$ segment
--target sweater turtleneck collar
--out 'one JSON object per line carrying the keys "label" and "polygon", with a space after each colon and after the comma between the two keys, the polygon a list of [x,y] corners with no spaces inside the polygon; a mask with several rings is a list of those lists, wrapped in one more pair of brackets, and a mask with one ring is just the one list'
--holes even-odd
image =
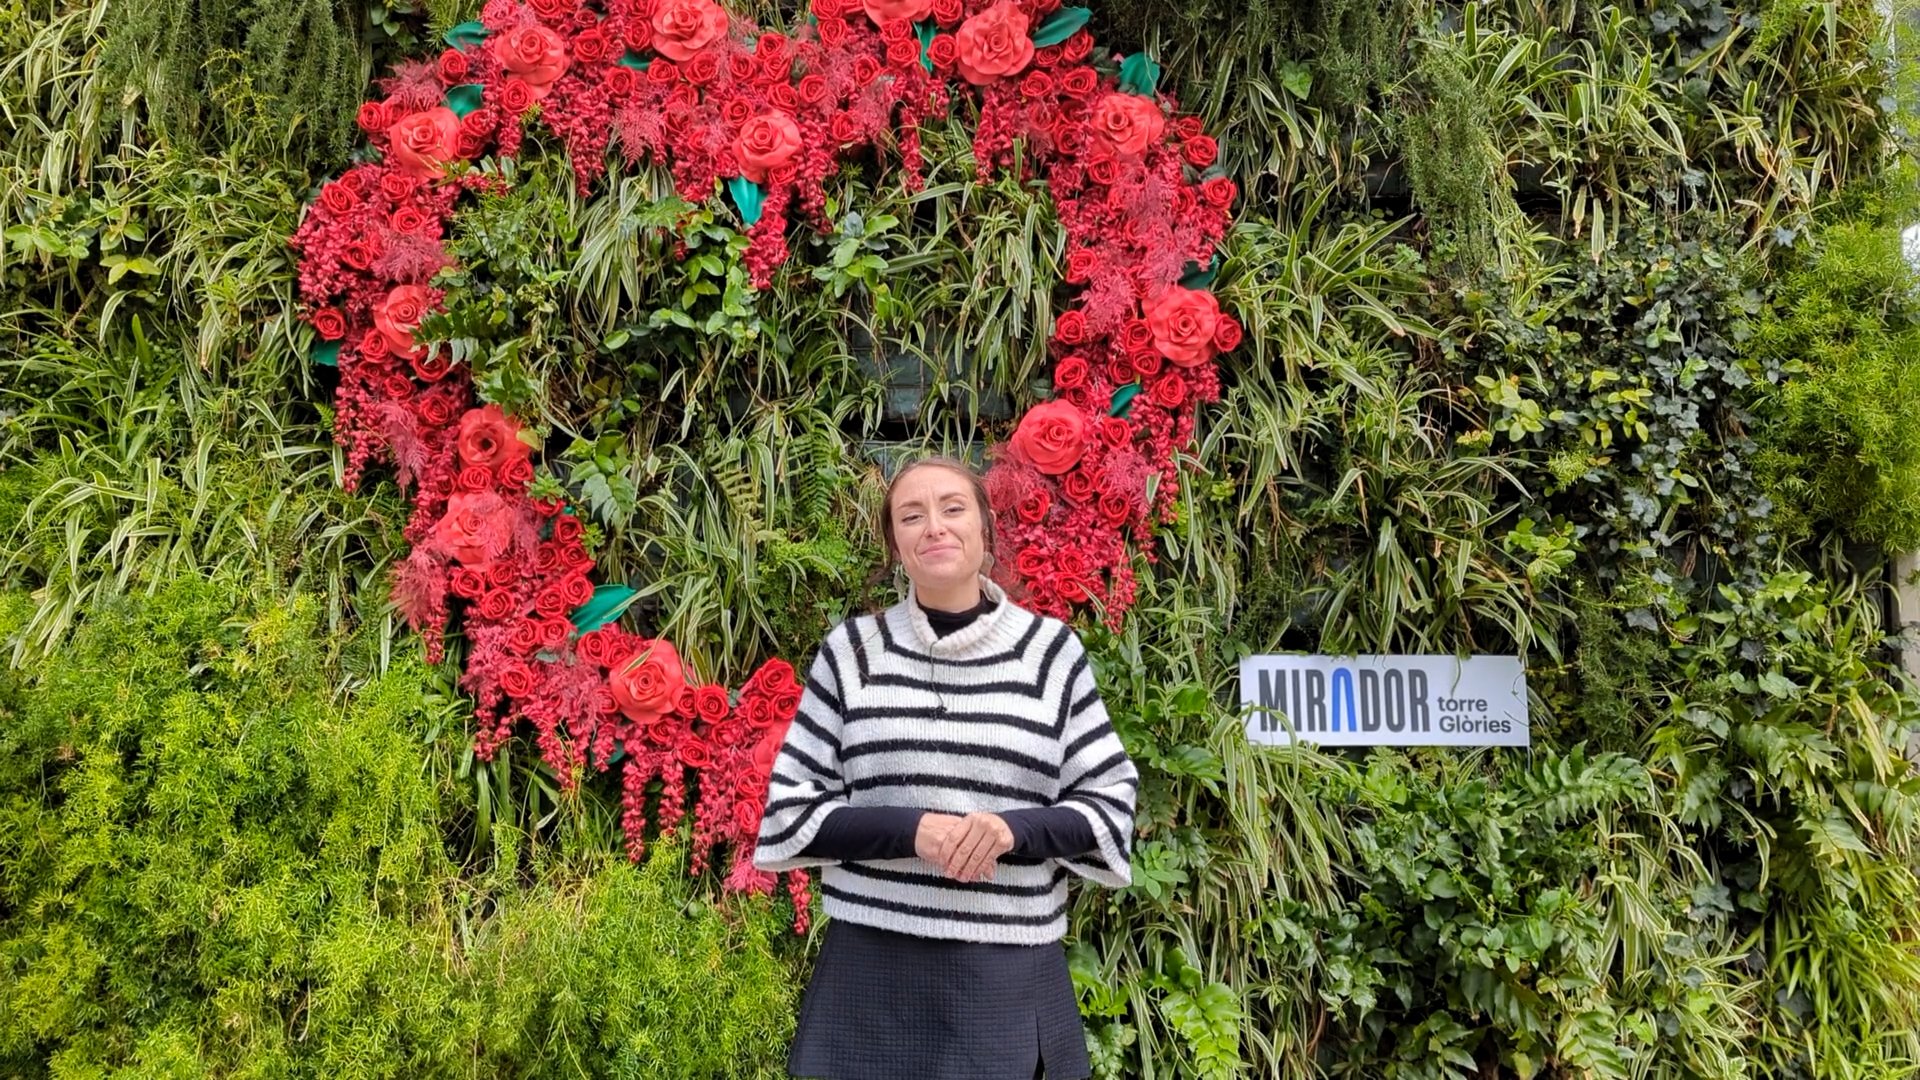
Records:
{"label": "sweater turtleneck collar", "polygon": [[971,650],[1004,635],[1015,617],[1016,606],[1010,603],[1003,589],[984,575],[979,578],[983,603],[991,602],[992,608],[981,612],[971,623],[942,637],[936,633],[920,603],[914,586],[909,582],[907,596],[900,606],[913,633],[915,643],[922,649],[932,654],[952,656]]}

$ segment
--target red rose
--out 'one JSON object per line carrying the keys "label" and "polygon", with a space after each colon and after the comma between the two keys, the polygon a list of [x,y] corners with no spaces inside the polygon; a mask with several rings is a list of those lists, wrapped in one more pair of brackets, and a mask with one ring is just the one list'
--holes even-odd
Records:
{"label": "red rose", "polygon": [[[676,63],[663,59],[655,59],[645,71],[650,84],[663,85],[674,83],[679,77],[679,68]],[[671,114],[669,119],[671,127]]]}
{"label": "red rose", "polygon": [[1038,577],[1048,566],[1047,554],[1034,545],[1021,550],[1015,561],[1016,571],[1024,578],[1032,579]]}
{"label": "red rose", "polygon": [[1132,438],[1132,429],[1128,421],[1119,417],[1108,416],[1101,418],[1097,425],[1097,433],[1102,442],[1112,448],[1119,448],[1128,445]]}
{"label": "red rose", "polygon": [[362,357],[376,361],[388,358],[389,352],[386,340],[379,330],[370,328],[361,337],[358,343],[358,350]]}
{"label": "red rose", "polygon": [[793,86],[783,82],[772,87],[767,93],[768,103],[776,110],[791,114],[797,113],[801,107],[797,92]]}
{"label": "red rose", "polygon": [[625,66],[616,65],[606,69],[603,75],[603,82],[611,98],[620,99],[629,96],[637,88],[638,78],[636,72]]}
{"label": "red rose", "polygon": [[679,655],[671,643],[664,640],[642,641],[640,650],[613,664],[609,676],[610,689],[621,712],[636,723],[652,725],[674,711],[681,691],[686,686],[686,674]]}
{"label": "red rose", "polygon": [[791,116],[783,112],[773,111],[761,113],[750,119],[742,127],[735,141],[734,150],[741,163],[743,175],[756,182],[765,182],[768,172],[787,163],[801,149],[801,136],[797,125]]}
{"label": "red rose", "polygon": [[1192,115],[1185,115],[1172,120],[1172,129],[1176,139],[1183,141],[1196,137],[1204,133],[1204,127],[1200,117]]}
{"label": "red rose", "polygon": [[822,21],[845,15],[846,5],[840,0],[816,0],[810,6],[815,19]]}
{"label": "red rose", "polygon": [[522,79],[533,91],[535,98],[544,98],[553,84],[569,66],[567,44],[550,28],[536,24],[529,24],[516,27],[488,40],[488,47],[507,72]]}
{"label": "red rose", "polygon": [[1047,98],[1053,95],[1055,87],[1053,78],[1045,72],[1037,70],[1028,73],[1020,83],[1020,91],[1023,96],[1031,100]]}
{"label": "red rose", "polygon": [[450,588],[456,596],[470,600],[480,597],[486,590],[486,578],[475,569],[467,567],[456,567],[450,577]]}
{"label": "red rose", "polygon": [[653,38],[653,29],[650,19],[646,17],[632,17],[627,20],[623,29],[622,38],[628,50],[637,53],[643,53],[651,50]]}
{"label": "red rose", "polygon": [[737,127],[744,124],[752,115],[752,105],[745,97],[735,97],[730,99],[722,106],[721,115],[724,122],[731,126]]}
{"label": "red rose", "polygon": [[578,605],[570,605],[562,591],[557,586],[541,590],[535,597],[534,608],[539,615],[547,617],[558,616]]}
{"label": "red rose", "polygon": [[1186,401],[1189,388],[1179,372],[1169,371],[1153,381],[1148,390],[1149,400],[1155,405],[1170,410],[1176,409]]}
{"label": "red rose", "polygon": [[1216,297],[1212,293],[1174,285],[1165,289],[1147,308],[1146,319],[1159,353],[1175,364],[1184,367],[1191,367],[1209,361],[1215,352],[1213,337],[1221,314]]}
{"label": "red rose", "polygon": [[825,100],[829,91],[829,85],[823,77],[817,74],[810,74],[803,77],[798,84],[797,93],[801,101],[809,105],[815,105]]}
{"label": "red rose", "polygon": [[710,724],[716,724],[727,718],[732,710],[728,692],[725,687],[713,684],[699,686],[695,691],[695,702],[693,716]]}
{"label": "red rose", "polygon": [[[534,567],[535,574],[544,577],[565,572],[564,553],[559,545],[544,543],[537,546]],[[470,471],[485,473],[489,471],[476,468]]]}
{"label": "red rose", "polygon": [[360,197],[353,187],[343,182],[337,181],[326,184],[322,189],[319,201],[327,211],[337,216],[349,212],[361,203]]}
{"label": "red rose", "polygon": [[835,142],[842,145],[854,143],[861,139],[862,133],[858,120],[851,113],[839,113],[834,116],[831,126],[832,136]]}
{"label": "red rose", "polygon": [[533,467],[526,458],[517,458],[507,462],[497,470],[501,484],[509,489],[522,490],[533,480]]}
{"label": "red rose", "polygon": [[683,76],[692,84],[705,86],[718,77],[720,66],[719,57],[712,52],[701,52],[680,66]]}
{"label": "red rose", "polygon": [[570,620],[562,616],[553,616],[539,621],[538,628],[541,645],[551,649],[558,649],[573,635],[574,627]]}
{"label": "red rose", "polygon": [[487,573],[490,586],[496,588],[507,588],[517,583],[521,576],[519,570],[512,562],[505,560],[499,560],[491,563],[487,566]]}
{"label": "red rose", "polygon": [[786,55],[788,51],[789,39],[783,34],[772,32],[762,32],[756,40],[755,45],[755,55],[767,59]]}
{"label": "red rose", "polygon": [[584,524],[578,519],[569,514],[556,517],[552,527],[552,538],[563,545],[572,544],[579,541],[584,532]]}
{"label": "red rose", "polygon": [[571,573],[563,579],[559,588],[562,596],[567,600],[570,610],[586,603],[592,599],[594,591],[592,584],[583,574]]}
{"label": "red rose", "polygon": [[438,76],[444,84],[453,85],[464,83],[469,73],[469,64],[466,56],[458,50],[449,49],[440,56],[436,68]]}
{"label": "red rose", "polygon": [[1240,323],[1230,315],[1222,313],[1217,321],[1213,337],[1214,346],[1221,353],[1231,352],[1239,346],[1242,340],[1243,329]]}
{"label": "red rose", "polygon": [[779,718],[790,720],[797,711],[802,695],[800,689],[796,687],[790,691],[783,692],[774,699],[774,707],[776,714]]}
{"label": "red rose", "polygon": [[437,382],[450,373],[452,364],[450,350],[435,350],[421,349],[419,355],[410,358],[410,365],[415,377],[429,384]]}
{"label": "red rose", "polygon": [[928,58],[938,71],[945,72],[954,68],[958,61],[958,46],[956,38],[950,34],[943,34],[933,39],[927,50]]}
{"label": "red rose", "polygon": [[1045,489],[1036,487],[1020,500],[1016,506],[1016,514],[1026,524],[1039,524],[1044,521],[1051,507],[1051,494]]}
{"label": "red rose", "polygon": [[587,30],[575,36],[571,46],[572,55],[584,64],[597,65],[604,63],[612,56],[613,46],[611,41],[602,29],[596,27]]}
{"label": "red rose", "polygon": [[1092,160],[1087,167],[1087,177],[1096,184],[1103,186],[1112,186],[1118,178],[1119,174],[1118,164],[1111,158]]}
{"label": "red rose", "polygon": [[522,429],[497,406],[489,404],[483,407],[471,409],[461,418],[457,439],[458,451],[463,464],[497,470],[502,464],[526,457],[531,451],[531,445],[521,438]]}
{"label": "red rose", "polygon": [[910,23],[898,20],[890,20],[879,23],[880,36],[883,41],[890,42],[913,40],[914,32]]}
{"label": "red rose", "polygon": [[381,381],[381,388],[385,395],[397,402],[404,402],[410,399],[415,389],[414,385],[408,376],[397,373],[391,373],[384,376]]}
{"label": "red rose", "polygon": [[1128,357],[1124,354],[1110,355],[1104,369],[1109,382],[1115,386],[1123,386],[1134,380],[1136,374]]}
{"label": "red rose", "polygon": [[1237,196],[1237,186],[1231,178],[1223,176],[1215,176],[1200,183],[1200,197],[1211,207],[1217,210],[1225,210],[1231,207]]}
{"label": "red rose", "polygon": [[1076,309],[1065,312],[1056,318],[1054,328],[1054,339],[1063,345],[1076,345],[1084,343],[1089,338],[1085,312]]}
{"label": "red rose", "polygon": [[1128,363],[1140,377],[1150,377],[1158,373],[1164,365],[1164,358],[1153,346],[1149,345],[1139,350],[1128,352]]}
{"label": "red rose", "polygon": [[697,771],[710,768],[713,761],[711,748],[706,741],[695,736],[689,735],[682,739],[676,749],[680,760],[684,765]]}
{"label": "red rose", "polygon": [[854,80],[857,85],[864,86],[870,83],[881,75],[884,69],[881,61],[870,55],[864,54],[856,58],[854,68]]}
{"label": "red rose", "polygon": [[394,118],[391,111],[381,102],[368,101],[362,104],[356,115],[356,123],[370,135],[377,135],[387,130],[391,125]]}
{"label": "red rose", "polygon": [[473,492],[493,490],[494,485],[494,477],[491,470],[478,466],[468,466],[459,471],[455,479],[456,487],[462,491]]}
{"label": "red rose", "polygon": [[438,301],[435,291],[424,285],[410,284],[397,286],[375,305],[373,314],[375,327],[384,339],[390,353],[409,358],[418,354],[419,349],[414,340],[414,332],[421,320]]}
{"label": "red rose", "polygon": [[1132,157],[1138,157],[1163,136],[1166,120],[1159,106],[1148,98],[1128,93],[1109,93],[1098,102],[1089,119],[1089,127],[1107,139],[1120,154]]}
{"label": "red rose", "polygon": [[1091,54],[1093,47],[1093,38],[1087,30],[1083,29],[1076,32],[1061,44],[1061,58],[1066,64],[1078,63],[1084,60]]}
{"label": "red rose", "polygon": [[406,202],[418,190],[420,183],[417,178],[404,172],[388,171],[379,178],[379,187],[383,195],[394,203]]}
{"label": "red rose", "polygon": [[322,308],[312,313],[310,321],[319,337],[327,341],[336,341],[342,339],[346,332],[346,321],[344,315],[336,308]]}
{"label": "red rose", "polygon": [[395,212],[390,220],[390,224],[396,231],[411,235],[421,235],[427,233],[436,223],[426,212],[414,206],[402,206]]}
{"label": "red rose", "polygon": [[1067,390],[1085,387],[1088,383],[1090,372],[1086,359],[1077,355],[1062,358],[1056,366],[1054,376],[1055,387],[1059,389]]}
{"label": "red rose", "polygon": [[1117,528],[1125,524],[1132,517],[1132,504],[1125,497],[1112,492],[1106,492],[1099,497],[1097,511],[1102,519],[1110,526]]}
{"label": "red rose", "polygon": [[1097,257],[1092,251],[1085,249],[1076,249],[1068,253],[1064,274],[1065,280],[1071,284],[1083,284],[1089,280],[1098,261]]}
{"label": "red rose", "polygon": [[[1098,486],[1096,478],[1084,470],[1075,470],[1068,473],[1062,478],[1061,491],[1073,503],[1083,504],[1094,498]],[[1072,548],[1062,552],[1063,559],[1070,555],[1078,557]]]}
{"label": "red rose", "polygon": [[411,174],[425,178],[439,177],[446,165],[458,159],[456,145],[460,124],[459,117],[446,107],[442,106],[407,114],[392,125],[389,137],[389,155],[394,163]]}
{"label": "red rose", "polygon": [[520,605],[512,591],[508,589],[493,589],[486,592],[481,598],[478,609],[481,616],[489,621],[500,622],[518,614]]}
{"label": "red rose", "polygon": [[511,537],[512,523],[506,504],[493,492],[455,494],[449,498],[445,514],[435,525],[431,534],[431,543],[440,553],[462,564],[477,565],[488,562],[507,548]]}
{"label": "red rose", "polygon": [[1205,168],[1213,164],[1217,158],[1218,148],[1216,140],[1209,136],[1201,135],[1184,140],[1181,148],[1183,157],[1187,163],[1197,168]]}
{"label": "red rose", "polygon": [[453,414],[455,406],[452,400],[444,394],[425,396],[418,401],[417,413],[424,424],[433,429],[441,429],[451,424],[454,418]]}
{"label": "red rose", "polygon": [[1034,406],[1021,420],[1011,440],[1011,448],[1016,457],[1046,474],[1058,475],[1073,467],[1082,455],[1088,422],[1085,413],[1066,402],[1053,401]]}
{"label": "red rose", "polygon": [[529,619],[516,622],[509,631],[506,648],[510,655],[526,656],[535,652],[540,646],[538,622]]}
{"label": "red rose", "polygon": [[835,49],[845,42],[850,31],[847,22],[840,18],[831,18],[823,17],[816,31],[822,44]]}
{"label": "red rose", "polygon": [[665,0],[657,6],[651,21],[653,32],[653,49],[673,61],[685,61],[723,35],[728,27],[728,18],[724,10],[711,0]]}
{"label": "red rose", "polygon": [[966,20],[956,34],[957,64],[962,77],[976,85],[986,85],[1002,77],[1019,73],[1032,61],[1035,47],[1029,35],[1030,19],[1010,0],[1001,0],[990,8]]}
{"label": "red rose", "polygon": [[757,674],[764,692],[776,696],[786,696],[799,694],[800,689],[795,670],[787,661],[775,658],[766,662]]}
{"label": "red rose", "polygon": [[576,0],[530,0],[530,5],[537,17],[548,22],[559,23],[569,19],[577,9]]}
{"label": "red rose", "polygon": [[508,116],[517,119],[523,116],[532,106],[539,96],[533,87],[522,79],[517,77],[509,77],[500,87],[498,100],[501,110]]}
{"label": "red rose", "polygon": [[1099,75],[1093,68],[1081,67],[1070,70],[1059,76],[1059,87],[1066,96],[1079,100],[1089,97],[1099,86]]}
{"label": "red rose", "polygon": [[936,22],[943,26],[951,26],[960,22],[965,17],[965,7],[964,0],[934,0],[930,9]]}
{"label": "red rose", "polygon": [[583,634],[576,643],[577,654],[583,662],[604,666],[608,661],[607,651],[609,640],[608,632],[603,629],[597,629]]}
{"label": "red rose", "polygon": [[896,19],[909,24],[923,19],[934,7],[933,0],[863,0],[864,9],[874,23],[883,27],[889,22]]}
{"label": "red rose", "polygon": [[502,669],[498,681],[503,692],[513,698],[524,698],[531,695],[537,690],[540,679],[526,663],[517,660]]}
{"label": "red rose", "polygon": [[918,65],[921,57],[921,48],[916,39],[892,41],[886,49],[887,63],[894,68],[906,69]]}

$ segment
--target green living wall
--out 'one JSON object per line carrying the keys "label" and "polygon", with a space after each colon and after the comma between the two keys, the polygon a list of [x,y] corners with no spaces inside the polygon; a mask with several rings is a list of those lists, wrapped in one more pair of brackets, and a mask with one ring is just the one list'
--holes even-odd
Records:
{"label": "green living wall", "polygon": [[[1105,696],[1144,777],[1133,887],[1078,896],[1069,951],[1101,1077],[1884,1077],[1920,1072],[1920,802],[1906,753],[1920,718],[1888,636],[1889,553],[1920,545],[1920,293],[1899,234],[1916,220],[1906,14],[1863,4],[1240,4],[1193,0],[1184,7],[1098,6],[1099,40],[1159,58],[1162,86],[1204,117],[1245,194],[1215,289],[1249,330],[1190,452],[1188,486],[1123,632],[1085,627]],[[287,241],[318,185],[352,160],[352,114],[373,75],[473,13],[463,1],[28,0],[0,11],[0,586],[0,1076],[777,1076],[810,951],[776,902],[721,897],[669,841],[624,862],[618,788],[597,780],[568,796],[525,741],[476,763],[454,659],[430,668],[386,600],[407,506],[388,476],[349,497],[330,430],[331,376],[309,365]],[[794,237],[796,257],[764,292],[748,288],[730,210],[675,204],[665,177],[634,170],[581,197],[557,148],[533,145],[450,237],[463,337],[478,386],[548,434],[543,467],[590,512],[602,568],[643,588],[629,624],[676,640],[705,677],[733,684],[768,656],[802,659],[833,620],[889,596],[872,537],[880,464],[906,446],[980,449],[1044,390],[1062,236],[1043,188],[1011,178],[976,183],[966,116],[929,126],[925,192],[855,169],[832,181],[833,234]],[[1277,650],[1522,653],[1534,695],[1531,752],[1322,754],[1248,748],[1235,709],[1238,658]],[[803,14],[766,4],[734,11],[778,27]]]}

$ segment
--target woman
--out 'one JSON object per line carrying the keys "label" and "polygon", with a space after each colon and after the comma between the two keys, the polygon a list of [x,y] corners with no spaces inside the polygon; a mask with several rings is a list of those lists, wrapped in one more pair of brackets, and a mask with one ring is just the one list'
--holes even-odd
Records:
{"label": "woman", "polygon": [[1069,1080],[1091,1072],[1061,939],[1066,929],[1067,880],[1073,873],[1111,887],[1127,886],[1137,772],[1109,723],[1078,637],[1065,624],[1019,609],[983,574],[993,551],[993,521],[981,478],[961,462],[935,457],[897,473],[881,506],[884,548],[910,581],[906,599],[880,613],[847,619],[828,634],[812,664],[804,696],[775,763],[754,862],[766,871],[821,866],[825,910],[831,918],[788,1062],[792,1075],[840,1080]]}

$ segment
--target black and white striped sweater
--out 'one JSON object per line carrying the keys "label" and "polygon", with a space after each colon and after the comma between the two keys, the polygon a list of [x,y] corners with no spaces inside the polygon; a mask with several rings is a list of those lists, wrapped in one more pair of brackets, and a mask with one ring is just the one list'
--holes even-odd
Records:
{"label": "black and white striped sweater", "polygon": [[[1055,942],[1065,933],[1069,872],[1112,887],[1127,886],[1137,772],[1108,720],[1080,640],[1068,626],[1009,604],[999,587],[983,579],[983,587],[999,604],[970,625],[939,639],[912,594],[883,613],[850,618],[830,632],[811,665],[802,701],[775,764],[754,862],[766,871],[823,865],[824,908],[832,918],[925,937],[1016,944]],[[991,881],[957,883],[920,858],[839,862],[800,854],[829,815],[841,807],[890,805],[954,814],[1056,805],[1070,807],[1089,819],[1099,850],[1071,860],[1003,856]]]}

